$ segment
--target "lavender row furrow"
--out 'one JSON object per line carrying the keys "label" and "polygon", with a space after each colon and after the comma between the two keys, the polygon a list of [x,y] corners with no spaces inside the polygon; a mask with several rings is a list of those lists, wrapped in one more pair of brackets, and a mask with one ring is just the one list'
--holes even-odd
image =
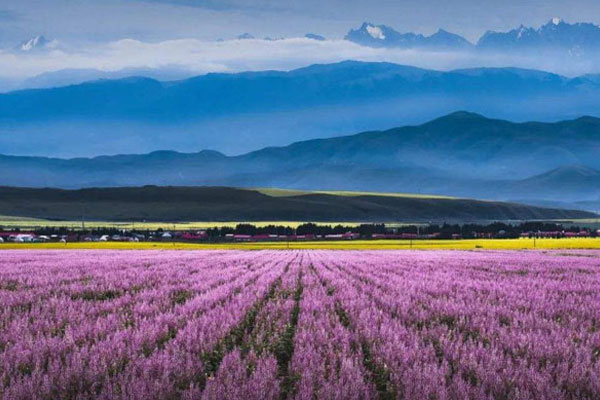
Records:
{"label": "lavender row furrow", "polygon": [[[294,307],[298,304],[299,300],[298,296],[302,289],[302,276],[303,266],[301,261],[286,269],[279,285],[262,306],[251,326],[247,326],[238,346],[225,355],[213,379],[209,380],[202,395],[203,399],[241,398],[252,399],[279,399],[282,394],[281,387],[286,378],[285,373],[286,368],[282,364],[288,362],[288,354],[289,350],[285,344],[291,339],[287,337],[294,324],[292,316]],[[257,391],[257,386],[265,389]]]}
{"label": "lavender row furrow", "polygon": [[363,356],[357,336],[345,327],[336,312],[333,299],[322,286],[311,267],[306,276],[297,329],[294,340],[294,351],[289,372],[293,379],[292,399],[307,400],[317,398],[346,399],[364,399],[375,398],[375,388],[366,378],[367,374],[363,365]]}
{"label": "lavender row furrow", "polygon": [[[254,267],[241,270],[237,267],[233,269],[237,276],[221,271],[215,274],[221,283],[210,290],[197,296],[192,296],[181,304],[173,298],[172,286],[165,282],[165,289],[151,300],[172,302],[172,308],[156,314],[150,313],[148,318],[148,309],[157,306],[150,301],[137,318],[140,322],[122,325],[121,329],[102,332],[98,318],[91,328],[100,331],[96,336],[99,340],[83,341],[75,336],[76,332],[68,327],[61,337],[54,336],[38,338],[34,341],[21,341],[12,346],[9,341],[2,354],[0,374],[9,387],[6,393],[13,398],[31,398],[34,391],[50,398],[63,397],[79,394],[101,396],[110,392],[109,398],[117,398],[121,393],[125,399],[129,390],[128,381],[121,377],[140,360],[153,353],[155,348],[162,347],[176,335],[182,324],[199,315],[220,315],[228,305],[241,313],[240,303],[253,301],[260,280],[268,276],[264,272],[272,272],[277,261],[264,264],[256,271]],[[100,303],[112,300],[92,298],[87,302]],[[196,361],[183,358],[187,365],[197,366]],[[173,281],[173,276],[164,275],[163,280]],[[185,266],[179,265],[173,272],[177,273]],[[144,299],[139,299],[137,306],[144,306]],[[5,332],[5,338],[15,337],[9,332]],[[25,313],[24,317],[32,319],[32,313]],[[71,299],[71,303],[78,303],[82,299]],[[215,282],[208,274],[208,282]],[[46,376],[54,376],[49,381]],[[143,381],[135,378],[136,383]],[[121,323],[117,319],[114,325]]]}
{"label": "lavender row furrow", "polygon": [[[332,279],[339,288],[339,295],[354,316],[364,327],[363,332],[373,344],[380,362],[390,365],[395,386],[406,399],[427,396],[458,398],[595,398],[598,394],[598,366],[595,355],[599,337],[593,321],[598,321],[598,309],[588,305],[598,303],[597,281],[589,277],[598,272],[598,263],[575,261],[570,265],[565,259],[539,260],[535,255],[479,254],[473,255],[457,254],[447,258],[444,264],[439,263],[435,271],[429,270],[431,259],[418,252],[412,259],[391,259],[358,264],[354,258],[324,260],[323,270],[333,275]],[[383,279],[377,276],[391,264],[396,272],[408,267],[414,269],[414,274]],[[576,364],[585,374],[574,375],[569,368]]]}
{"label": "lavender row furrow", "polygon": [[231,399],[308,399],[321,398],[344,399],[600,399],[600,253],[596,251],[543,252],[523,251],[38,251],[0,251],[0,399]]}

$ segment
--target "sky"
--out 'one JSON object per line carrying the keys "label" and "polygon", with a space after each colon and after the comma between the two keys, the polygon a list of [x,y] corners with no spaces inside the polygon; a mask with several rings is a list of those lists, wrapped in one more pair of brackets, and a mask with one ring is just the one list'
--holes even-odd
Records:
{"label": "sky", "polygon": [[[341,40],[349,29],[358,27],[364,21],[393,26],[397,31],[430,34],[441,28],[460,34],[474,42],[487,30],[507,30],[522,25],[538,27],[556,16],[570,22],[600,22],[600,3],[596,0],[503,0],[499,1],[463,0],[233,0],[0,0],[0,90],[3,81],[23,80],[43,73],[67,69],[97,69],[105,71],[142,68],[170,68],[195,74],[214,71],[231,71],[265,69],[288,69],[316,62],[331,62],[349,58],[378,61],[390,61],[437,69],[461,68],[480,65],[503,66],[520,62],[520,66],[545,69],[572,75],[590,72],[591,65],[564,66],[558,63],[506,60],[498,57],[484,60],[453,54],[419,54],[402,50],[386,51],[363,48]],[[45,54],[24,55],[13,52],[16,46],[36,35],[43,35],[57,45]],[[259,38],[289,38],[278,42],[249,41],[241,43],[232,39],[246,31]],[[324,44],[298,38],[309,32],[324,35],[330,40]]]}
{"label": "sky", "polygon": [[505,30],[523,24],[529,26],[540,25],[557,16],[567,20],[600,23],[600,3],[594,0],[469,0],[230,0],[1,0],[0,5],[0,36],[3,42],[23,40],[29,36],[41,34],[65,41],[103,41],[127,38],[148,41],[188,38],[207,39],[229,38],[248,31],[258,37],[298,36],[308,32],[319,33],[332,38],[342,38],[349,28],[366,21],[391,25],[402,31],[431,33],[440,28],[454,31],[474,41],[488,29]]}

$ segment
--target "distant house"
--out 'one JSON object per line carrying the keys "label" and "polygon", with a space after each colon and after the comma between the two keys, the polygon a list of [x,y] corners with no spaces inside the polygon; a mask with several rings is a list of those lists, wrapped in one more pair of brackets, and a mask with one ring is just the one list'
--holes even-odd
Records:
{"label": "distant house", "polygon": [[418,239],[418,235],[414,233],[402,233],[401,236],[402,239]]}
{"label": "distant house", "polygon": [[32,242],[36,235],[32,232],[12,232],[8,231],[6,232],[0,232],[0,238],[2,238],[4,242]]}
{"label": "distant house", "polygon": [[207,231],[199,231],[195,232],[185,232],[179,237],[183,240],[193,241],[202,240],[206,239],[208,236],[206,232]]}
{"label": "distant house", "polygon": [[252,240],[257,241],[265,241],[270,239],[270,236],[267,234],[257,234],[259,235],[254,235],[252,236]]}
{"label": "distant house", "polygon": [[361,236],[357,233],[351,232],[347,232],[343,234],[333,234],[325,235],[325,238],[331,240],[337,239],[350,240],[358,239]]}
{"label": "distant house", "polygon": [[35,235],[31,234],[18,234],[13,237],[14,242],[21,243],[26,243],[33,242],[35,238]]}
{"label": "distant house", "polygon": [[238,234],[234,234],[233,238],[237,241],[249,241],[253,238],[252,237],[251,235]]}

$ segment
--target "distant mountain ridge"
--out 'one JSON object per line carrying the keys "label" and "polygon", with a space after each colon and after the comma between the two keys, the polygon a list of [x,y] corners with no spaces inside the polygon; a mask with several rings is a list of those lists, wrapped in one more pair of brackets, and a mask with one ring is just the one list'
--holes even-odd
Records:
{"label": "distant mountain ridge", "polygon": [[581,55],[586,52],[592,52],[600,49],[600,26],[590,23],[578,23],[570,24],[559,18],[554,18],[539,28],[521,26],[507,32],[487,31],[475,45],[461,36],[441,29],[436,33],[430,36],[412,33],[400,33],[387,25],[376,25],[365,21],[360,28],[350,30],[345,39],[364,46],[380,48],[418,48],[434,50],[477,51],[491,51],[507,53],[536,50],[543,51],[557,51],[566,52],[573,56]]}
{"label": "distant mountain ridge", "polygon": [[345,39],[361,45],[372,47],[391,47],[414,48],[427,48],[440,50],[447,49],[469,49],[474,46],[460,35],[453,34],[441,29],[431,36],[425,36],[420,34],[408,33],[403,34],[386,25],[376,25],[365,22],[361,27],[355,30],[350,30]]}
{"label": "distant mountain ridge", "polygon": [[549,51],[555,51],[560,50],[570,52],[573,56],[581,52],[592,51],[597,51],[600,47],[600,27],[594,24],[588,23],[583,23],[569,24],[558,18],[555,18],[538,29],[531,28],[527,28],[523,26],[508,32],[488,32],[481,38],[477,44],[478,48],[486,50],[503,51],[516,51],[520,52],[535,49]]}
{"label": "distant mountain ridge", "polygon": [[304,141],[281,147],[270,147],[233,157],[214,151],[191,153],[163,151],[146,154],[67,159],[28,157],[0,156],[0,185],[13,186],[70,188],[154,185],[194,185],[253,187],[271,187],[324,190],[347,190],[438,194],[499,200],[539,200],[559,202],[600,201],[600,118],[587,117],[554,123],[517,123],[487,118],[473,113],[457,112],[418,126],[409,126],[383,131],[371,131],[349,136]]}
{"label": "distant mountain ridge", "polygon": [[[587,115],[600,116],[600,82],[592,77],[568,78],[546,72],[509,68],[484,68],[443,72],[392,64],[348,61],[334,64],[315,65],[287,72],[269,71],[228,74],[208,74],[183,80],[164,82],[142,77],[87,82],[58,88],[17,91],[0,95],[0,154],[17,154],[63,156],[147,152],[164,149],[183,150],[211,148],[231,154],[239,154],[269,146],[279,146],[302,140],[335,136],[345,132],[354,132],[420,123],[459,109],[517,121],[530,120],[553,121]],[[30,143],[36,143],[35,153]]]}
{"label": "distant mountain ridge", "polygon": [[506,190],[512,195],[509,197],[533,198],[537,197],[550,199],[554,198],[558,198],[575,202],[593,199],[600,201],[600,171],[583,165],[567,165],[508,185]]}

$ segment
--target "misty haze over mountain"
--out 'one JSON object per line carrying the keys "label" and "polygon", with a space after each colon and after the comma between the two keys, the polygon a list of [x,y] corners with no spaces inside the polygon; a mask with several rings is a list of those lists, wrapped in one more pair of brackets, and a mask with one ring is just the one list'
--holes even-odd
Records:
{"label": "misty haze over mountain", "polygon": [[0,185],[38,187],[58,187],[69,188],[156,185],[192,185],[376,191],[441,194],[500,200],[517,200],[531,203],[596,211],[600,203],[600,119],[588,117],[555,123],[516,123],[491,119],[473,113],[457,112],[422,125],[403,127],[385,131],[375,131],[335,138],[303,141],[284,147],[271,147],[231,158],[215,151],[188,153],[161,151],[143,155],[128,155],[71,160],[29,157],[0,157]]}
{"label": "misty haze over mountain", "polygon": [[196,151],[211,149],[230,154],[238,154],[274,145],[281,146],[297,141],[421,123],[457,110],[465,110],[514,121],[554,121],[585,116],[600,116],[600,82],[593,76],[570,78],[544,72],[511,68],[495,69],[483,68],[442,72],[384,63],[347,62],[312,66],[288,72],[265,71],[234,74],[210,74],[173,82],[162,82],[147,78],[133,78],[97,81],[59,88],[21,91],[0,95],[0,154],[70,157],[149,152],[159,150]]}
{"label": "misty haze over mountain", "polygon": [[400,32],[390,26],[365,23],[341,37],[328,37],[314,33],[282,37],[278,39],[256,37],[250,33],[237,34],[232,32],[222,40],[210,40],[188,37],[150,42],[126,37],[107,42],[81,43],[68,40],[58,40],[38,34],[0,50],[0,91],[61,86],[80,83],[89,80],[133,76],[142,76],[165,80],[176,80],[210,72],[233,72],[267,70],[289,70],[315,63],[331,63],[349,59],[367,61],[384,61],[409,65],[428,69],[445,70],[479,67],[516,67],[548,71],[572,77],[600,72],[600,27],[591,23],[569,23],[556,17],[538,28],[522,26],[504,31],[488,31],[473,42],[456,33],[441,29],[429,35],[412,32]]}

